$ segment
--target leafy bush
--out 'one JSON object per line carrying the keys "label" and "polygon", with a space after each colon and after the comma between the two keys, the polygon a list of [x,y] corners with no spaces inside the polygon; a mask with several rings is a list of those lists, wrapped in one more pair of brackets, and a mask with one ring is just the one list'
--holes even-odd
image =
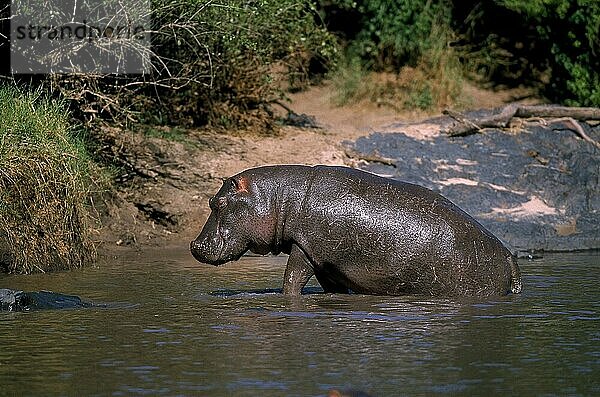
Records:
{"label": "leafy bush", "polygon": [[15,273],[26,273],[79,267],[94,259],[94,250],[90,240],[88,207],[90,179],[90,165],[82,141],[70,126],[64,104],[45,97],[40,90],[33,92],[25,92],[12,87],[0,87],[0,188],[0,269]]}
{"label": "leafy bush", "polygon": [[[360,99],[367,98],[380,104],[398,108],[411,108],[428,109],[445,107],[456,102],[460,96],[462,85],[462,68],[454,51],[449,45],[453,38],[453,33],[449,26],[451,4],[447,1],[398,1],[370,0],[359,2],[344,0],[320,1],[329,28],[338,32],[346,42],[345,61],[340,63],[340,68],[331,74],[339,105]],[[393,73],[382,79],[371,78],[370,71],[385,71]],[[340,19],[358,21],[358,24],[337,25]]]}
{"label": "leafy bush", "polygon": [[377,74],[370,72],[358,58],[345,58],[330,75],[335,92],[334,100],[339,106],[365,99],[375,102],[382,106],[387,106],[397,110],[406,109],[419,109],[424,110],[439,109],[458,104],[462,105],[460,97],[463,82],[462,68],[454,51],[447,44],[451,33],[444,27],[434,25],[431,34],[437,38],[431,41],[431,47],[424,51],[413,66],[406,65],[391,73],[381,73]]}
{"label": "leafy bush", "polygon": [[351,58],[357,57],[363,60],[368,67],[376,70],[387,69],[392,69],[396,70],[407,64],[413,66],[419,61],[425,52],[436,45],[439,38],[430,35],[435,26],[449,26],[451,15],[451,2],[446,0],[402,0],[398,1],[376,0],[355,1],[347,0],[320,0],[320,6],[323,11],[325,20],[328,26],[332,31],[342,35],[346,41],[348,54]]}
{"label": "leafy bush", "polygon": [[[340,35],[345,41],[348,57],[361,59],[363,66],[369,70],[399,71],[404,67],[412,68],[417,79],[422,76],[427,79],[421,82],[415,81],[415,86],[407,101],[419,107],[438,102],[431,93],[431,88],[437,88],[448,72],[459,78],[460,69],[473,72],[470,76],[495,83],[515,86],[521,84],[541,86],[544,94],[555,102],[583,106],[600,106],[600,3],[596,0],[496,0],[490,3],[477,0],[402,0],[393,2],[382,0],[319,0],[328,28]],[[442,68],[429,67],[438,59],[448,59],[447,65]],[[438,58],[439,48],[444,48],[444,57]],[[452,92],[455,98],[457,90],[453,88],[441,90]],[[455,49],[448,49],[450,42]],[[455,59],[460,54],[460,63]],[[444,34],[433,34],[436,30]]]}
{"label": "leafy bush", "polygon": [[[155,1],[158,24],[169,27],[173,22],[172,18],[188,20],[198,27],[194,33],[187,35],[165,35],[156,38],[156,52],[166,58],[176,59],[184,67],[199,68],[209,79],[200,84],[193,82],[182,90],[161,93],[171,99],[170,115],[187,118],[195,124],[212,124],[226,127],[243,125],[258,119],[268,123],[270,119],[268,103],[281,97],[286,83],[297,84],[307,76],[310,62],[315,60],[327,64],[335,58],[337,48],[333,37],[323,27],[316,24],[314,7],[310,0],[263,0],[259,1],[233,0],[221,5],[186,0],[178,3]],[[195,52],[198,44],[205,52],[198,63]],[[166,9],[173,10],[173,14],[165,13]]]}
{"label": "leafy bush", "polygon": [[271,101],[281,98],[288,85],[300,85],[308,74],[311,64],[327,64],[335,58],[337,49],[335,40],[323,27],[316,23],[316,11],[310,0],[234,0],[218,3],[208,0],[152,0],[152,51],[139,50],[152,66],[151,72],[144,75],[52,75],[44,82],[50,89],[69,101],[73,114],[80,119],[109,118],[117,121],[140,120],[153,124],[214,125],[233,127],[258,121],[268,123],[270,119],[268,105]]}
{"label": "leafy bush", "polygon": [[545,95],[553,101],[570,105],[589,106],[600,106],[600,2],[593,0],[497,0],[493,2],[481,2],[477,0],[465,0],[460,2],[455,1],[454,14],[455,25],[463,37],[466,44],[463,49],[464,62],[491,81],[513,85],[520,84],[540,84]]}
{"label": "leafy bush", "polygon": [[538,34],[550,47],[549,61],[552,72],[552,78],[550,95],[569,105],[592,106],[600,106],[600,3],[596,0],[500,0],[499,4],[511,10],[524,15],[528,21],[535,24]]}
{"label": "leafy bush", "polygon": [[359,101],[365,98],[373,99],[374,88],[377,83],[366,69],[358,58],[354,58],[344,57],[338,64],[337,68],[331,72],[328,76],[334,88],[334,94],[333,98],[334,102],[337,106],[342,106]]}

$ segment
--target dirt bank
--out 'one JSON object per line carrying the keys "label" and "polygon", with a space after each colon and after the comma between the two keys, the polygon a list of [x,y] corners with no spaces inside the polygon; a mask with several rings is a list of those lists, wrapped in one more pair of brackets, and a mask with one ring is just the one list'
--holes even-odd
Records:
{"label": "dirt bank", "polygon": [[[431,135],[425,139],[417,139],[405,132],[405,125],[398,123],[384,133],[376,132],[347,144],[357,156],[368,157],[371,161],[358,167],[378,174],[424,186],[441,193],[474,217],[513,251],[564,251],[600,249],[600,199],[599,192],[600,158],[600,128],[597,119],[600,114],[596,109],[591,109],[593,119],[576,121],[565,117],[516,118],[510,128],[488,128],[466,136]],[[430,131],[447,130],[447,126],[457,122],[451,116],[434,118],[418,125],[426,125]],[[482,110],[461,115],[460,119],[476,117],[495,118],[501,111]],[[558,107],[525,107],[543,114],[545,110],[557,112]],[[559,110],[573,113],[575,108]],[[575,125],[582,129],[579,136]],[[470,125],[482,125],[470,121]]]}
{"label": "dirt bank", "polygon": [[[135,244],[142,245],[185,244],[198,233],[208,214],[208,200],[220,186],[221,178],[230,176],[244,169],[260,165],[289,163],[306,164],[331,164],[357,166],[366,161],[343,145],[344,141],[355,140],[372,132],[390,130],[394,123],[416,121],[440,112],[400,112],[367,102],[339,108],[332,103],[330,86],[324,85],[292,96],[290,106],[296,113],[314,116],[320,128],[299,128],[284,126],[277,135],[269,136],[231,131],[227,133],[204,130],[154,130],[151,134],[106,127],[103,132],[108,138],[105,155],[119,158],[124,169],[117,192],[106,199],[100,211],[103,215],[103,225],[98,234],[101,249]],[[498,106],[522,96],[522,90],[496,92],[467,87],[466,92],[475,103],[485,106]],[[439,132],[421,127],[405,130],[415,138],[423,139]]]}

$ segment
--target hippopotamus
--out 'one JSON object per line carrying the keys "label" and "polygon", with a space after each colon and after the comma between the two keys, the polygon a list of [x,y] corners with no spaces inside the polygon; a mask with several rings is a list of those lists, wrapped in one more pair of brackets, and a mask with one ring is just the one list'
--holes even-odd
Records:
{"label": "hippopotamus", "polygon": [[421,295],[449,297],[485,297],[519,293],[522,288],[521,276],[515,256],[493,235],[474,219],[442,195],[421,186],[382,177],[364,171],[338,166],[276,165],[249,169],[224,180],[221,188],[209,201],[211,212],[199,235],[190,245],[192,255],[200,262],[215,265],[237,260],[248,251],[262,255],[284,253],[289,255],[284,275],[283,294],[298,296],[313,274],[326,293],[352,293],[382,295]]}

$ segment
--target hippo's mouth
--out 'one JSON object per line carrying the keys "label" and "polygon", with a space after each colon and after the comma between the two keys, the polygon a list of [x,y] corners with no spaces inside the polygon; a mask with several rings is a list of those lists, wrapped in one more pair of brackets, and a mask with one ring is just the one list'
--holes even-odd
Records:
{"label": "hippo's mouth", "polygon": [[197,239],[192,241],[190,244],[190,251],[195,259],[200,262],[216,266],[224,264],[231,261],[237,261],[244,255],[247,249],[241,250],[241,252],[237,253],[233,250],[226,250],[226,242],[219,234],[219,238],[214,242],[217,244],[211,244],[206,240],[201,240]]}
{"label": "hippo's mouth", "polygon": [[197,239],[190,242],[190,251],[193,256],[197,261],[217,266],[227,262],[223,257],[222,252],[223,254],[224,245],[222,240],[219,240],[219,244],[212,249],[206,240],[201,240]]}
{"label": "hippo's mouth", "polygon": [[247,251],[248,250],[245,250],[240,253],[236,255],[235,254],[231,254],[224,258],[223,257],[223,261],[219,264],[223,264],[227,262],[236,261],[240,259]]}

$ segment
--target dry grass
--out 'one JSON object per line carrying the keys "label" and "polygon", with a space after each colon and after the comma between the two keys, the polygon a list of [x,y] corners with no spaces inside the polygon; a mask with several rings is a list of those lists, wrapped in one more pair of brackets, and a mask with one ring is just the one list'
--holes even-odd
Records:
{"label": "dry grass", "polygon": [[76,137],[73,129],[69,127],[67,114],[63,105],[43,96],[40,92],[24,92],[12,87],[0,87],[0,118],[2,122],[0,129],[0,269],[13,273],[42,272],[80,267],[92,260],[95,254],[89,235],[89,226],[90,164],[81,141]]}

